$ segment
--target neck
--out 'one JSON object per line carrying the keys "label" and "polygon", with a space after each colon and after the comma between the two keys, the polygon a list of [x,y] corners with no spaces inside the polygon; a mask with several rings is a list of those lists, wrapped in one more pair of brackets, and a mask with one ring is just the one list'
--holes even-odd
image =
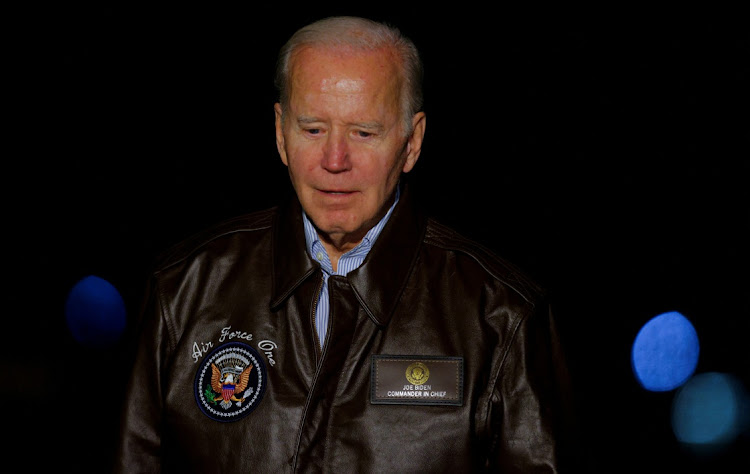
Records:
{"label": "neck", "polygon": [[328,255],[334,272],[337,272],[337,265],[340,258],[343,254],[357,246],[363,240],[364,234],[356,239],[350,235],[333,236],[323,234],[318,231],[318,236]]}

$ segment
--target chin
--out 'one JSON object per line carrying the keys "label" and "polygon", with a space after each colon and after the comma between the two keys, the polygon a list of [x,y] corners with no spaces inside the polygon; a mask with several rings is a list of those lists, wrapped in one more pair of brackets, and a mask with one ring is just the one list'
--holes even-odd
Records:
{"label": "chin", "polygon": [[321,226],[316,226],[319,231],[327,235],[346,235],[354,233],[358,230],[359,226],[344,225],[340,223],[332,222],[327,224],[325,223]]}
{"label": "chin", "polygon": [[363,221],[358,221],[346,220],[323,218],[316,220],[310,216],[313,223],[319,232],[333,239],[354,235],[360,232],[363,227]]}

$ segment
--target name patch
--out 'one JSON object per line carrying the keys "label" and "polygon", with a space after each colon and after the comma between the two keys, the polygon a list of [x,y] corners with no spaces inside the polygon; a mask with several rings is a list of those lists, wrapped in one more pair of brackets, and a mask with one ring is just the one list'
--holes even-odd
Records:
{"label": "name patch", "polygon": [[463,406],[463,357],[387,355],[373,355],[371,367],[371,404],[444,405]]}

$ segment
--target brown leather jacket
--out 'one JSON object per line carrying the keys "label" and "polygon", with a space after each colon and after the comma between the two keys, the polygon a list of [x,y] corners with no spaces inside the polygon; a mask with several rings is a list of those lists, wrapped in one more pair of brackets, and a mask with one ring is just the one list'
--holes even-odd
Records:
{"label": "brown leather jacket", "polygon": [[416,211],[407,189],[364,263],[347,276],[330,277],[330,324],[324,349],[318,348],[313,321],[316,298],[322,279],[320,267],[306,252],[300,206],[294,199],[289,205],[237,218],[178,245],[155,271],[146,303],[124,410],[115,472],[152,472],[497,472],[518,473],[567,472],[562,465],[568,454],[563,426],[569,389],[566,370],[549,307],[541,290],[504,260]]}

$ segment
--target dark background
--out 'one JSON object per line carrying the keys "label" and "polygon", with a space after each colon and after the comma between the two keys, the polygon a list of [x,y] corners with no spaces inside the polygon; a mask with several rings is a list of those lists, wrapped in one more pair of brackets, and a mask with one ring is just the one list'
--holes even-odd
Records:
{"label": "dark background", "polygon": [[268,207],[288,190],[288,178],[276,152],[273,131],[273,71],[276,51],[293,31],[307,22],[331,14],[358,14],[395,23],[423,49],[426,72],[427,134],[422,156],[410,178],[433,214],[520,265],[551,290],[570,357],[592,469],[596,473],[739,472],[750,467],[748,437],[742,437],[722,456],[700,459],[676,443],[670,427],[670,408],[675,392],[655,393],[642,390],[631,374],[629,349],[640,327],[654,315],[679,310],[695,325],[702,346],[697,372],[735,373],[750,388],[748,347],[750,242],[748,114],[748,29],[738,12],[701,10],[525,11],[402,7],[397,9],[268,7],[240,9],[108,5],[88,8],[57,7],[21,14],[6,47],[6,143],[4,184],[9,292],[2,362],[4,407],[9,415],[7,459],[23,456],[32,472],[56,466],[70,472],[104,472],[113,446],[117,411],[125,376],[123,351],[130,327],[119,344],[99,349],[77,345],[65,325],[64,306],[67,293],[78,280],[93,273],[118,287],[133,319],[150,266],[159,251],[189,234],[226,217]]}

